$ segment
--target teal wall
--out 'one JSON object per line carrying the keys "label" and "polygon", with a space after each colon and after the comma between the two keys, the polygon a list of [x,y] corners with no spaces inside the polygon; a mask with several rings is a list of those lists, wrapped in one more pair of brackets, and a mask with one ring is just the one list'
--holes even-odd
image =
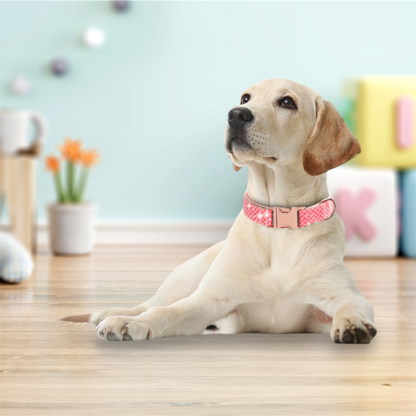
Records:
{"label": "teal wall", "polygon": [[[224,150],[223,133],[228,110],[239,102],[240,93],[253,83],[266,78],[288,78],[308,85],[339,106],[341,83],[345,77],[363,74],[393,74],[415,73],[415,2],[212,2],[136,2],[128,14],[115,14],[106,2],[1,2],[1,106],[34,109],[42,112],[49,121],[50,129],[45,152],[53,151],[66,135],[82,138],[88,146],[100,148],[103,161],[92,174],[87,194],[100,205],[99,220],[143,221],[148,220],[230,220],[239,212],[248,170],[235,173]],[[108,36],[108,44],[101,50],[87,50],[80,42],[79,35],[89,24],[101,27]],[[51,178],[39,166],[39,218],[44,219],[44,205],[54,197]],[[53,78],[47,71],[48,60],[57,56],[66,56],[72,64],[72,72],[64,79]],[[16,97],[9,90],[10,81],[16,73],[24,73],[33,82],[33,92],[25,97]]]}

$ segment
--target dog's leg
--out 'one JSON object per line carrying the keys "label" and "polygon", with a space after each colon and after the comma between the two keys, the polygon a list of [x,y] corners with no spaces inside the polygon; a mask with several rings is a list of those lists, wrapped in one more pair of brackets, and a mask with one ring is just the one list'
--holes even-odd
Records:
{"label": "dog's leg", "polygon": [[[333,318],[330,333],[331,338],[337,343],[369,343],[377,332],[374,322],[374,311],[372,306],[368,300],[362,295],[347,269],[343,265],[331,269],[324,273],[318,278],[309,280],[307,284],[310,297],[314,306],[329,316]],[[323,329],[328,325],[322,325]]]}
{"label": "dog's leg", "polygon": [[250,302],[254,292],[250,289],[249,280],[242,276],[237,276],[234,261],[229,261],[225,248],[217,258],[203,279],[196,291],[188,297],[180,300],[168,306],[163,307],[155,306],[138,316],[118,316],[108,317],[97,326],[97,333],[100,338],[110,340],[138,340],[168,336],[201,334],[208,325],[227,315],[238,305],[242,303]]}
{"label": "dog's leg", "polygon": [[110,340],[140,340],[161,337],[183,335],[192,335],[201,334],[209,324],[209,323],[219,319],[230,312],[236,305],[225,299],[221,299],[215,296],[209,297],[208,293],[201,291],[166,307],[154,307],[136,317],[124,316],[119,316],[109,317],[102,321],[97,328],[97,333],[100,338]]}
{"label": "dog's leg", "polygon": [[106,318],[110,316],[137,316],[155,306],[167,306],[191,295],[197,288],[204,275],[206,274],[214,260],[225,245],[225,240],[209,248],[203,252],[179,266],[172,272],[162,284],[155,295],[150,299],[142,304],[129,309],[123,308],[112,308],[103,310],[90,316],[88,320],[96,326]]}

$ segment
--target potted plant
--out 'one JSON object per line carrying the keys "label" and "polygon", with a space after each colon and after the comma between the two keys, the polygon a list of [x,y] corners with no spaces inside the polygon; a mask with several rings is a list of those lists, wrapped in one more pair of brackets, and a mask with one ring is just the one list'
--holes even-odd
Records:
{"label": "potted plant", "polygon": [[60,148],[61,156],[64,161],[66,169],[65,182],[61,173],[61,159],[53,154],[45,158],[45,168],[52,173],[57,197],[57,201],[48,205],[49,231],[49,236],[51,249],[54,254],[73,255],[80,255],[90,253],[93,247],[94,220],[96,205],[83,199],[90,169],[97,163],[98,153],[93,150],[83,150],[81,141],[67,138]]}

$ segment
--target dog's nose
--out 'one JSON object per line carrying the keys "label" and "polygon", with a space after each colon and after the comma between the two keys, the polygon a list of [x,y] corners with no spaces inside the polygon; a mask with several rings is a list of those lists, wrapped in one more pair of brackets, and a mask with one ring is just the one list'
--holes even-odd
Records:
{"label": "dog's nose", "polygon": [[232,109],[231,109],[229,113],[228,114],[228,122],[230,127],[238,129],[244,127],[246,123],[251,121],[253,119],[253,115],[252,113],[248,108],[244,107],[236,107]]}

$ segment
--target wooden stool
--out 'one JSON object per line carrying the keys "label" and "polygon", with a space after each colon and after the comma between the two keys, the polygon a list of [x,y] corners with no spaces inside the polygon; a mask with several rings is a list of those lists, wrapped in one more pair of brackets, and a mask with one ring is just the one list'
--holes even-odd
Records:
{"label": "wooden stool", "polygon": [[14,235],[30,252],[35,253],[36,249],[36,163],[36,157],[26,155],[12,156],[0,155],[0,201],[5,198],[11,229]]}

